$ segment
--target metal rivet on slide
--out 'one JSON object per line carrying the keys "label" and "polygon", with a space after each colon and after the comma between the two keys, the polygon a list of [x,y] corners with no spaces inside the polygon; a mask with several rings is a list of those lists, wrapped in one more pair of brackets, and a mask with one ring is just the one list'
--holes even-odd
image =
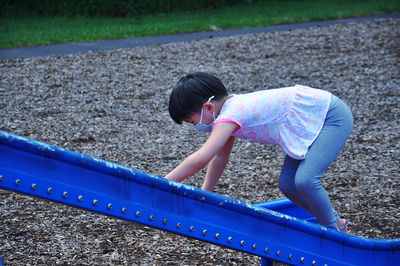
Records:
{"label": "metal rivet on slide", "polygon": [[123,212],[121,213],[126,213],[127,211],[127,210],[124,206],[121,211]]}
{"label": "metal rivet on slide", "polygon": [[177,228],[181,228],[182,224],[181,226],[181,223],[178,222],[176,225]]}
{"label": "metal rivet on slide", "polygon": [[15,181],[15,185],[19,186],[21,183],[20,179],[16,179]]}
{"label": "metal rivet on slide", "polygon": [[150,221],[152,221],[156,218],[155,217],[154,215],[150,215],[149,218]]}
{"label": "metal rivet on slide", "polygon": [[168,222],[168,220],[166,219],[165,220],[164,218],[163,223],[165,226]]}
{"label": "metal rivet on slide", "polygon": [[64,191],[62,195],[64,197],[62,198],[67,198],[68,196],[68,192],[66,191]]}
{"label": "metal rivet on slide", "polygon": [[0,175],[0,181],[3,181],[4,180],[4,176]]}
{"label": "metal rivet on slide", "polygon": [[231,236],[229,237],[228,238],[228,242],[232,242],[233,238]]}
{"label": "metal rivet on slide", "polygon": [[36,190],[37,188],[37,184],[33,183],[31,186],[32,191],[33,190]]}
{"label": "metal rivet on slide", "polygon": [[281,255],[281,251],[277,251],[276,255],[279,256]]}
{"label": "metal rivet on slide", "polygon": [[293,255],[291,254],[290,253],[288,257],[291,261],[293,259]]}
{"label": "metal rivet on slide", "polygon": [[47,190],[47,193],[50,194],[54,191],[53,190],[50,186]]}
{"label": "metal rivet on slide", "polygon": [[83,196],[81,195],[78,196],[78,201],[82,202],[83,200]]}
{"label": "metal rivet on slide", "polygon": [[135,215],[137,216],[135,217],[139,217],[141,214],[140,210],[139,212],[138,210]]}
{"label": "metal rivet on slide", "polygon": [[303,257],[301,257],[300,262],[303,263],[305,262],[305,258]]}
{"label": "metal rivet on slide", "polygon": [[190,226],[189,230],[192,232],[196,229],[195,228],[194,226]]}
{"label": "metal rivet on slide", "polygon": [[218,239],[220,238],[220,234],[218,233],[216,233],[215,238]]}
{"label": "metal rivet on slide", "polygon": [[202,233],[204,235],[208,234],[207,233],[207,230],[205,228]]}
{"label": "metal rivet on slide", "polygon": [[255,244],[253,244],[252,248],[255,249],[257,248],[257,245]]}
{"label": "metal rivet on slide", "polygon": [[245,242],[243,239],[240,243],[241,246],[244,246]]}
{"label": "metal rivet on slide", "polygon": [[96,199],[94,199],[92,203],[95,207],[96,206],[98,205],[98,200]]}
{"label": "metal rivet on slide", "polygon": [[317,263],[318,262],[314,261],[313,260],[312,265],[316,265]]}
{"label": "metal rivet on slide", "polygon": [[111,210],[113,206],[110,202],[107,206],[107,209]]}
{"label": "metal rivet on slide", "polygon": [[264,252],[267,253],[269,252],[269,248],[268,247],[264,249]]}

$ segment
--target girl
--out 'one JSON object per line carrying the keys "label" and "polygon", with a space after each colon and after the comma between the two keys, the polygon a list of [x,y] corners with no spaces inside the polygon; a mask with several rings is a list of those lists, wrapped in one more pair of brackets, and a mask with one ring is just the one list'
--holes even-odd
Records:
{"label": "girl", "polygon": [[320,180],[325,171],[339,153],[351,132],[353,124],[353,120],[351,112],[345,103],[330,93],[325,91],[297,85],[292,87],[259,91],[240,95],[228,95],[225,87],[219,79],[207,73],[197,72],[182,77],[171,93],[169,103],[169,112],[173,120],[180,125],[184,121],[193,124],[198,131],[211,131],[210,136],[200,149],[188,157],[178,166],[165,177],[180,182],[199,171],[208,164],[207,170],[202,189],[212,191],[223,171],[228,161],[235,137],[263,143],[279,145],[286,154],[279,180],[279,187],[283,194],[296,204],[314,215],[320,224],[339,231],[347,232],[347,221],[340,218],[332,206],[327,193],[322,186]]}

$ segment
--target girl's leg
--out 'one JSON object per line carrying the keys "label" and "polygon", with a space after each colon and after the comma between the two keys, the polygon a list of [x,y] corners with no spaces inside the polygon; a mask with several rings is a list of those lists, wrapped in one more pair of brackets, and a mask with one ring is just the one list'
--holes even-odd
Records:
{"label": "girl's leg", "polygon": [[349,136],[351,132],[353,124],[353,118],[351,112],[345,103],[333,96],[331,105],[326,118],[324,125],[318,137],[310,147],[305,159],[300,162],[295,175],[295,186],[297,190],[302,196],[307,205],[320,224],[337,230],[337,222],[339,217],[332,207],[328,194],[322,186],[320,180],[323,174],[339,153]]}
{"label": "girl's leg", "polygon": [[[299,165],[302,160],[296,160],[286,155],[282,169],[279,180],[279,187],[282,193],[289,199],[298,206],[302,208],[312,214],[314,213],[309,207],[306,201],[297,189],[295,183],[295,176]],[[340,219],[340,218],[336,211],[333,210],[336,221]]]}
{"label": "girl's leg", "polygon": [[312,212],[308,205],[301,194],[300,194],[295,185],[295,176],[299,165],[302,160],[296,160],[286,155],[282,168],[279,179],[279,187],[282,193],[289,199],[298,206],[311,213]]}

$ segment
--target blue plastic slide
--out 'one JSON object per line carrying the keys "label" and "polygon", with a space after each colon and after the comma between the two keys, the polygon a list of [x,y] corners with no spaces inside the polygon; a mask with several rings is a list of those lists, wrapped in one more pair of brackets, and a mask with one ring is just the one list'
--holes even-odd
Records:
{"label": "blue plastic slide", "polygon": [[0,131],[0,188],[50,200],[131,221],[193,238],[260,256],[264,265],[272,265],[272,261],[279,261],[295,265],[400,265],[400,239],[384,240],[362,238],[345,234],[328,229],[315,223],[315,218],[286,199],[254,205],[194,187],[172,181],[130,168],[8,133]]}

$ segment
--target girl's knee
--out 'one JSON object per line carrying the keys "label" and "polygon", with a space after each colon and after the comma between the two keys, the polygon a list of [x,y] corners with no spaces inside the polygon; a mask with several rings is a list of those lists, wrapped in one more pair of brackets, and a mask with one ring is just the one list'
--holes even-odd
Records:
{"label": "girl's knee", "polygon": [[279,179],[278,185],[281,192],[285,195],[291,194],[293,192],[291,191],[295,189],[295,187],[294,186],[289,184],[289,182],[282,181],[282,179]]}
{"label": "girl's knee", "polygon": [[320,186],[320,182],[316,182],[314,179],[310,178],[298,178],[296,177],[295,181],[295,185],[296,189],[302,193],[306,193],[312,191],[316,189]]}

